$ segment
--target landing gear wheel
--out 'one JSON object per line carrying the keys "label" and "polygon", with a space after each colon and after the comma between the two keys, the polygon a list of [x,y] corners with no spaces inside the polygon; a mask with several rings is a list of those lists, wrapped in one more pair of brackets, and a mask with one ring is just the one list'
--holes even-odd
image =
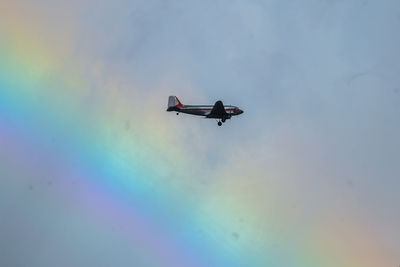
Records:
{"label": "landing gear wheel", "polygon": [[176,113],[176,115],[179,115],[179,113]]}
{"label": "landing gear wheel", "polygon": [[222,119],[222,123],[225,123],[226,119]]}
{"label": "landing gear wheel", "polygon": [[220,121],[218,121],[218,126],[222,126],[222,122]]}

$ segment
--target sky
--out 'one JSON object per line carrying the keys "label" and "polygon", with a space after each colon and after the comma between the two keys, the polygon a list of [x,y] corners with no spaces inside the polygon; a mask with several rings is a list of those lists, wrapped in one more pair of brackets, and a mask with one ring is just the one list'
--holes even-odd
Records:
{"label": "sky", "polygon": [[[365,267],[398,266],[400,262],[400,77],[400,34],[400,2],[393,0],[221,1],[163,1],[149,0],[117,1],[3,0],[0,4],[0,266],[290,266]],[[245,112],[218,127],[216,121],[166,112],[168,95],[177,95],[183,104],[211,104],[218,100],[240,107]]]}

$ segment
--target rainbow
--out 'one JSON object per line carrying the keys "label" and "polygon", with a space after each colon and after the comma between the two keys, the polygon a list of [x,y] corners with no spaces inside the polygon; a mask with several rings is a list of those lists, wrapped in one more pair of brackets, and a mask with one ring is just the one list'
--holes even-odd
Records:
{"label": "rainbow", "polygon": [[[175,148],[162,144],[172,136],[156,136],[153,129],[140,126],[133,130],[142,143],[136,143],[130,132],[115,137],[113,132],[117,126],[114,122],[119,117],[131,118],[130,125],[143,125],[143,120],[134,116],[137,110],[131,110],[117,88],[105,88],[106,97],[116,99],[118,108],[92,105],[91,93],[86,89],[89,85],[77,77],[76,71],[64,72],[62,64],[55,59],[56,55],[42,48],[40,41],[34,39],[25,44],[25,32],[17,32],[11,31],[10,36],[2,36],[2,49],[0,53],[0,115],[1,136],[11,151],[21,147],[29,148],[28,151],[58,170],[55,174],[57,178],[78,181],[86,188],[85,195],[80,195],[70,191],[64,192],[80,204],[84,203],[96,222],[116,220],[127,227],[122,234],[129,236],[143,248],[158,265],[177,266],[234,266],[240,262],[234,249],[219,247],[217,234],[210,236],[203,234],[209,230],[204,227],[191,206],[197,203],[178,187],[164,182],[173,175],[181,178],[182,174],[173,174],[178,167],[172,161],[179,161],[179,165],[188,164]],[[10,154],[12,160],[21,161],[25,152],[15,152]]]}
{"label": "rainbow", "polygon": [[[98,225],[111,231],[110,225],[117,225],[118,234],[135,246],[153,266],[377,266],[384,261],[382,254],[374,253],[376,247],[362,237],[367,230],[357,230],[356,243],[372,254],[373,258],[363,259],[362,253],[350,254],[340,253],[341,244],[335,239],[336,231],[327,234],[329,213],[322,214],[319,224],[311,230],[305,225],[294,226],[302,216],[302,211],[280,213],[274,206],[290,209],[290,202],[279,203],[285,194],[280,187],[260,188],[257,178],[264,175],[249,162],[249,167],[239,165],[207,171],[208,167],[206,161],[201,161],[197,166],[193,155],[180,142],[169,129],[163,117],[141,105],[132,105],[132,99],[140,99],[144,94],[126,79],[109,72],[110,79],[104,78],[104,63],[74,57],[73,47],[64,46],[58,41],[50,41],[40,30],[47,29],[38,17],[36,25],[29,25],[18,20],[17,14],[2,17],[7,22],[0,27],[0,135],[2,145],[9,161],[39,174],[51,173],[55,180],[67,185],[62,194],[76,207],[80,207],[93,225]],[[40,166],[30,166],[29,155],[34,155]],[[132,89],[128,91],[121,86],[121,80]],[[284,185],[286,192],[296,192],[288,185]],[[0,169],[8,168],[5,162],[0,162]],[[207,176],[206,185],[197,182]],[[19,171],[20,175],[31,175],[27,172]],[[304,235],[298,233],[297,229],[305,231]]]}

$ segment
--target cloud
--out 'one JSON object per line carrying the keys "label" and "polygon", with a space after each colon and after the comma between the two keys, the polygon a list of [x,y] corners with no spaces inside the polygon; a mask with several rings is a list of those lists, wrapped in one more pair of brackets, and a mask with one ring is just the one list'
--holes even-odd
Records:
{"label": "cloud", "polygon": [[[360,235],[369,236],[369,228],[374,231],[371,242],[377,242],[389,251],[388,259],[376,257],[376,262],[395,262],[399,236],[397,229],[400,218],[394,207],[400,200],[396,190],[398,186],[400,149],[398,117],[400,113],[399,76],[398,2],[394,1],[379,2],[335,1],[262,1],[176,1],[60,2],[53,4],[49,1],[36,6],[30,5],[26,11],[38,20],[36,37],[52,48],[62,44],[62,49],[54,48],[61,77],[68,77],[68,88],[77,88],[53,99],[69,100],[74,112],[92,123],[97,136],[102,136],[103,148],[128,165],[134,157],[136,166],[151,169],[150,158],[168,168],[153,170],[154,176],[165,178],[156,181],[158,190],[175,189],[190,192],[186,201],[193,205],[194,216],[204,238],[218,241],[230,252],[252,245],[260,251],[271,250],[278,260],[286,263],[280,253],[299,250],[293,260],[294,265],[302,265],[297,260],[312,256],[314,249],[331,261],[365,263],[358,255],[369,253],[373,245],[357,248],[350,262],[333,253],[343,243],[360,244],[354,240]],[[178,95],[185,104],[212,103],[218,99],[245,109],[243,115],[228,122],[220,129],[214,121],[165,113],[168,95]],[[108,235],[107,230],[90,230],[88,235],[103,244],[110,239],[118,248],[100,247],[95,251],[73,246],[74,242],[62,244],[64,249],[77,253],[82,249],[89,264],[101,264],[93,260],[99,251],[110,249],[110,262],[130,262],[132,250],[123,249],[133,243],[120,236]],[[324,219],[329,217],[338,222],[342,217],[351,216],[338,232],[347,234],[337,239],[334,225]],[[32,242],[42,237],[25,232],[23,237],[10,248],[14,254],[19,250],[18,243],[27,238]],[[85,222],[75,222],[76,229],[69,229],[73,236],[86,235]],[[66,239],[59,224],[52,231],[55,243]],[[37,201],[39,207],[55,196],[47,195]],[[351,229],[361,223],[364,229],[353,236]],[[318,235],[324,237],[326,251],[317,249],[322,242]],[[65,218],[74,217],[75,212],[66,208]],[[45,167],[35,168],[29,165],[39,177]],[[37,220],[37,228],[43,229],[48,222]],[[6,182],[7,187],[14,187],[11,173]],[[15,208],[23,213],[30,209],[21,205]],[[96,249],[96,241],[88,241],[87,246]],[[309,242],[307,250],[300,246],[302,241]],[[21,6],[15,6],[13,15],[17,16]],[[8,222],[7,229],[21,229]],[[31,195],[44,188],[34,186]],[[20,27],[30,26],[28,18]],[[332,235],[324,230],[325,225],[332,231]],[[301,236],[299,228],[309,235]],[[20,159],[27,167],[28,159]],[[131,152],[132,145],[139,149]],[[8,169],[2,167],[5,176]],[[328,217],[327,210],[334,212]]]}

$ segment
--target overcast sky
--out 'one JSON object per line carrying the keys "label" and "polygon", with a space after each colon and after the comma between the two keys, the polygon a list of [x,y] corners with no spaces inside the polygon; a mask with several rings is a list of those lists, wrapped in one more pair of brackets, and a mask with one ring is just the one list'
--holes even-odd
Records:
{"label": "overcast sky", "polygon": [[[177,234],[176,256],[165,265],[182,265],[202,260],[198,265],[253,266],[396,266],[400,264],[400,52],[400,2],[395,0],[223,1],[7,1],[0,4],[0,48],[3,61],[0,71],[0,98],[20,89],[6,86],[11,79],[24,80],[24,66],[45,66],[30,90],[40,95],[40,108],[32,105],[32,121],[46,113],[55,114],[60,125],[74,123],[63,117],[74,114],[84,122],[78,127],[58,134],[52,121],[12,128],[13,117],[0,108],[0,219],[0,266],[158,266],[166,256],[157,253],[165,247],[151,247],[150,237],[136,238],[135,233],[142,232],[137,223],[126,222],[114,233],[110,211],[135,202],[143,211],[143,220],[151,222],[168,218],[160,210],[170,210],[176,217],[166,227],[165,239]],[[152,200],[142,202],[126,196],[138,189],[119,189],[119,203],[110,202],[93,215],[84,215],[97,200],[91,194],[115,197],[115,189],[103,188],[98,192],[91,187],[98,174],[88,166],[98,157],[91,153],[70,152],[76,163],[53,151],[69,150],[63,142],[69,142],[77,147],[86,140],[92,139],[106,151],[101,153],[102,165],[135,166],[151,180],[153,191],[142,194],[149,198],[165,199],[154,208]],[[218,100],[241,107],[245,113],[218,127],[216,121],[165,112],[168,95],[176,95],[185,104],[212,104]],[[2,55],[19,55],[23,63],[12,79],[6,75],[14,62]],[[64,177],[69,164],[90,169]],[[125,217],[136,216],[135,210],[121,208]],[[16,98],[15,110],[19,110],[22,94]],[[86,139],[74,136],[80,129],[85,133]],[[39,139],[54,134],[53,142]],[[53,178],[50,182],[43,178],[50,173]],[[153,228],[164,234],[163,226]],[[183,220],[186,230],[178,230]],[[190,252],[180,250],[181,246],[190,248]],[[28,118],[21,115],[20,120],[25,123]],[[136,177],[133,170],[127,177]],[[31,51],[20,54],[14,51]],[[53,224],[54,220],[66,222]],[[87,128],[101,130],[91,132]]]}

